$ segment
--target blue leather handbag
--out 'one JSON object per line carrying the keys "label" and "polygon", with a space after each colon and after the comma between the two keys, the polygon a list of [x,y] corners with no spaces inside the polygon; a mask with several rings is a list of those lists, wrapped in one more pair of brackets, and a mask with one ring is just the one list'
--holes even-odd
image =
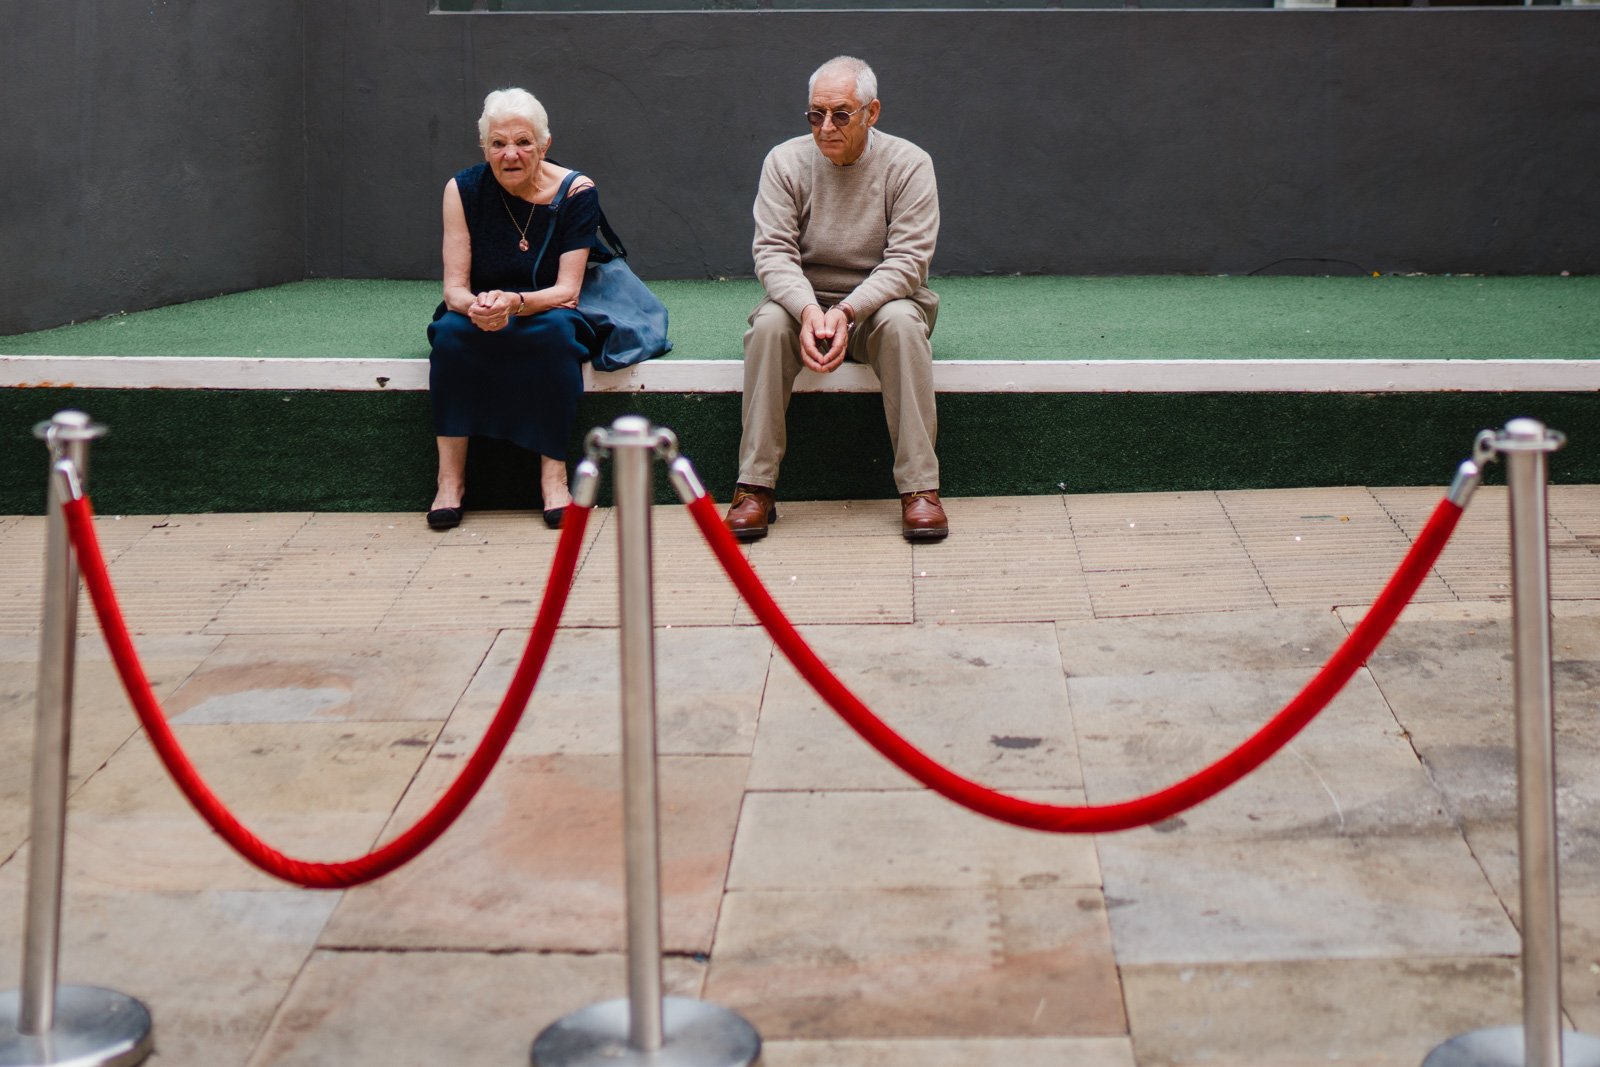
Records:
{"label": "blue leather handbag", "polygon": [[[591,251],[578,301],[578,310],[595,330],[601,344],[591,363],[596,370],[613,371],[665,354],[673,348],[668,336],[668,311],[658,298],[650,291],[625,262],[626,250],[602,212],[598,226],[601,246]],[[552,219],[533,267],[534,277],[553,234],[557,214],[574,180],[582,175],[572,170],[564,180],[552,202]]]}

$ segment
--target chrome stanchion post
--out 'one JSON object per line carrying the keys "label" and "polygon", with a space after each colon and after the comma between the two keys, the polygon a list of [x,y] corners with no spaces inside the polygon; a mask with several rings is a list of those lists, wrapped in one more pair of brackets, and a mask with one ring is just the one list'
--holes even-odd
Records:
{"label": "chrome stanchion post", "polygon": [[661,892],[656,758],[651,521],[651,439],[649,423],[640,417],[618,419],[612,433],[618,536],[622,735],[630,1047],[652,1053],[662,1047]]}
{"label": "chrome stanchion post", "polygon": [[1543,425],[1531,419],[1519,419],[1507,424],[1503,447],[1512,446],[1506,455],[1512,563],[1514,684],[1516,735],[1524,1016],[1523,1026],[1527,1064],[1560,1064],[1562,1048],[1557,836],[1547,509],[1547,451],[1559,446],[1548,438]]}
{"label": "chrome stanchion post", "polygon": [[663,997],[660,870],[651,541],[652,461],[658,455],[676,459],[676,438],[640,416],[623,416],[608,431],[593,431],[588,439],[591,459],[608,449],[614,454],[618,539],[622,717],[623,811],[626,879],[628,998],[588,1006],[555,1022],[539,1035],[531,1050],[532,1063],[542,1067],[751,1067],[759,1058],[760,1038],[747,1021],[729,1010],[699,1000]]}
{"label": "chrome stanchion post", "polygon": [[1503,455],[1507,466],[1512,575],[1514,694],[1517,765],[1523,993],[1523,1025],[1481,1029],[1455,1037],[1432,1051],[1423,1067],[1600,1067],[1600,1038],[1562,1029],[1560,928],[1549,569],[1547,486],[1547,455],[1564,444],[1564,436],[1529,418],[1510,421],[1499,435],[1491,435],[1493,452]]}
{"label": "chrome stanchion post", "polygon": [[81,412],[63,411],[35,427],[35,435],[46,441],[49,452],[44,589],[31,804],[31,827],[21,989],[0,994],[0,1067],[32,1067],[67,1063],[79,1067],[126,1067],[144,1061],[153,1051],[150,1013],[141,1002],[109,989],[58,985],[58,966],[79,584],[78,569],[69,544],[63,505],[81,494],[89,441],[105,432]]}

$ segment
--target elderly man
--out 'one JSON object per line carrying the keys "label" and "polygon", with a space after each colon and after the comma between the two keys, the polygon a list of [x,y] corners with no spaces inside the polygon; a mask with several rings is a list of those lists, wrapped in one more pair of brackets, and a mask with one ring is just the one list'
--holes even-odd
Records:
{"label": "elderly man", "polygon": [[939,225],[937,191],[931,157],[913,143],[875,129],[881,109],[874,72],[861,60],[843,55],[827,62],[811,76],[806,117],[813,131],[777,145],[765,158],[755,205],[754,263],[766,295],[751,315],[744,339],[743,427],[738,482],[724,522],[740,541],[760,540],[777,517],[775,486],[786,443],[786,412],[795,378],[802,366],[823,374],[836,370],[847,357],[870,364],[878,377],[895,461],[893,472],[902,503],[902,534],[910,541],[933,541],[948,536],[948,524],[940,500],[930,339],[939,300],[925,285]]}

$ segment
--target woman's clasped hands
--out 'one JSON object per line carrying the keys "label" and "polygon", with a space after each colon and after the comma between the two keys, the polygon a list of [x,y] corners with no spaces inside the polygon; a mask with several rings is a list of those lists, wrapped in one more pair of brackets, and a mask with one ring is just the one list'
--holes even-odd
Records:
{"label": "woman's clasped hands", "polygon": [[576,294],[555,304],[539,298],[554,292],[548,289],[535,292],[530,299],[517,292],[497,290],[490,290],[477,294],[473,303],[467,310],[467,315],[474,324],[484,331],[492,332],[502,329],[517,315],[534,313],[555,307],[576,308],[578,303]]}
{"label": "woman's clasped hands", "polygon": [[504,328],[522,303],[517,294],[498,290],[490,290],[478,294],[467,312],[469,318],[480,329],[491,332]]}

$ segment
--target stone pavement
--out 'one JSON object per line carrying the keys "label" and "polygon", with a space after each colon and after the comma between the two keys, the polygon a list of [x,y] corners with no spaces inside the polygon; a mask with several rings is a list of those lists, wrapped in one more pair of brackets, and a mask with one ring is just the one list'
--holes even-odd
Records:
{"label": "stone pavement", "polygon": [[[917,787],[850,734],[774,650],[677,507],[655,508],[665,931],[668,990],[736,1008],[764,1035],[766,1067],[969,1067],[1364,1064],[1415,1067],[1432,1046],[1463,1030],[1520,1020],[1504,489],[1486,488],[1400,626],[1326,713],[1283,753],[1221,797],[1156,827],[1097,837],[1056,837],[993,824]],[[69,836],[63,978],[138,995],[154,1010],[160,1066],[524,1064],[534,1035],[569,1010],[624,994],[614,522],[599,510],[548,670],[503,763],[460,823],[428,854],[377,884],[337,894],[284,888],[237,860],[187,808],[138,732],[84,608]],[[894,502],[793,503],[749,557],[825,660],[882,716],[958,771],[1027,796],[1065,802],[1118,800],[1165,785],[1233,747],[1291,696],[1345,636],[1441,495],[1441,489],[1345,489],[950,500],[950,541],[916,548],[898,538]],[[97,522],[140,650],[181,739],[219,793],[269,841],[306,858],[347,858],[400,831],[429,803],[479,740],[523,644],[556,540],[531,513],[474,513],[447,535],[429,533],[418,514],[103,515]],[[1567,1012],[1577,1027],[1600,1032],[1600,486],[1557,486],[1551,489]],[[15,987],[20,941],[43,519],[0,520],[0,987]]]}

